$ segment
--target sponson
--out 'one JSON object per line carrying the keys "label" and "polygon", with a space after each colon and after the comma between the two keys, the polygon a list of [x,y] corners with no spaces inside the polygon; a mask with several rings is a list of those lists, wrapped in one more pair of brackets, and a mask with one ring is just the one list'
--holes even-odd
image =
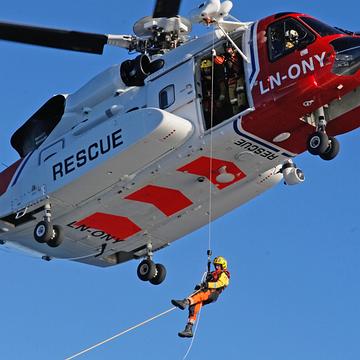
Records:
{"label": "sponson", "polygon": [[118,129],[105,137],[93,143],[86,148],[81,149],[77,153],[70,156],[52,166],[53,172],[53,180],[55,181],[83,166],[89,162],[93,161],[99,157],[118,147],[123,144],[122,137],[121,133],[122,129]]}

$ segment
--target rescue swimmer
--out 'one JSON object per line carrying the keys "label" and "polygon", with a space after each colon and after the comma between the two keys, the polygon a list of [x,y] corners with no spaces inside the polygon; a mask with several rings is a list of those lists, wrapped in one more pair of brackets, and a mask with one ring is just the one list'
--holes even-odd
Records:
{"label": "rescue swimmer", "polygon": [[214,259],[213,263],[215,270],[208,273],[204,282],[195,286],[195,292],[183,300],[171,300],[171,303],[182,310],[189,306],[189,312],[188,321],[183,331],[178,333],[179,336],[185,338],[189,338],[193,337],[193,333],[192,329],[198,314],[203,305],[206,305],[216,301],[225,288],[229,285],[230,275],[229,271],[227,269],[227,262],[225,258],[221,256],[219,256]]}

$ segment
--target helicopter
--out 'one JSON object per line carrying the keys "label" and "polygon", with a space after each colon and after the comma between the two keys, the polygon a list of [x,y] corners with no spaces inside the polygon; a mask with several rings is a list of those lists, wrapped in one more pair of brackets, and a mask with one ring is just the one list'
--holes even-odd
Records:
{"label": "helicopter", "polygon": [[[156,285],[161,284],[167,275],[165,266],[154,262],[154,253],[206,224],[209,219],[209,191],[212,199],[211,220],[215,219],[250,200],[283,181],[288,185],[301,184],[305,179],[303,171],[294,164],[293,158],[306,151],[326,161],[334,160],[341,146],[336,136],[359,128],[360,42],[359,34],[329,26],[306,14],[291,12],[279,13],[254,22],[241,22],[231,17],[232,1],[208,0],[192,11],[188,17],[178,16],[181,1],[157,0],[153,14],[135,22],[133,35],[113,35],[93,34],[0,22],[0,39],[74,51],[101,54],[105,45],[121,47],[139,55],[108,68],[73,93],[54,95],[12,135],[11,143],[20,158],[0,174],[0,242],[18,244],[35,252],[44,260],[62,258],[102,267],[115,265],[135,259],[141,260],[137,269],[138,278]],[[190,38],[192,25],[200,23],[212,29],[198,38]]]}

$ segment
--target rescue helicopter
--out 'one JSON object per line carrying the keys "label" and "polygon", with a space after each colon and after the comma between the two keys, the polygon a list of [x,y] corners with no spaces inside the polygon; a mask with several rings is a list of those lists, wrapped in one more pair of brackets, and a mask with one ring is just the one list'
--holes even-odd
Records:
{"label": "rescue helicopter", "polygon": [[[47,261],[57,257],[103,267],[115,265],[134,259],[141,260],[137,269],[138,278],[156,285],[162,283],[167,275],[165,266],[154,261],[154,253],[206,224],[209,219],[209,191],[211,195],[211,220],[215,219],[250,200],[283,181],[288,185],[301,184],[305,178],[303,171],[294,164],[293,158],[306,151],[326,161],[334,159],[341,148],[337,136],[360,127],[360,34],[330,26],[306,14],[291,12],[279,13],[254,22],[242,22],[231,17],[232,1],[209,0],[198,6],[186,18],[179,15],[180,1],[157,0],[153,14],[136,21],[133,35],[105,35],[47,28],[0,22],[0,39],[4,40],[101,55],[105,45],[121,47],[139,55],[108,68],[73,93],[55,95],[36,111],[12,136],[11,141],[20,158],[0,174],[0,244],[17,244],[34,252]],[[202,23],[211,30],[198,37],[190,38],[192,25]]]}

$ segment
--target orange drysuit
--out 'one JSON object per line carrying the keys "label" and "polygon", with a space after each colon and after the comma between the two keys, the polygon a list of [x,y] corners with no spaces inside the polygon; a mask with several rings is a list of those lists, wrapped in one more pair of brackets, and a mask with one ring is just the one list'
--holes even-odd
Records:
{"label": "orange drysuit", "polygon": [[193,324],[196,320],[198,314],[202,306],[216,301],[218,297],[225,288],[229,285],[230,274],[227,270],[223,270],[219,269],[221,270],[216,270],[210,273],[209,279],[211,280],[206,283],[207,288],[198,290],[199,291],[188,297],[189,303],[189,317],[188,322]]}

